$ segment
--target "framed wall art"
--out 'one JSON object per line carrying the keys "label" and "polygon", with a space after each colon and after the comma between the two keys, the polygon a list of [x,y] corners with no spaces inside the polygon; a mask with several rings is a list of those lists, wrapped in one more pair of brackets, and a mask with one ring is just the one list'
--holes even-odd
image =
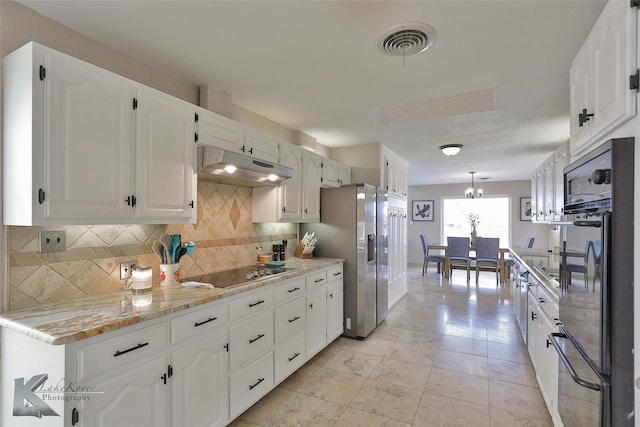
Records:
{"label": "framed wall art", "polygon": [[412,221],[434,221],[434,200],[413,200],[412,203]]}
{"label": "framed wall art", "polygon": [[523,221],[531,221],[532,217],[532,212],[531,197],[521,197],[520,200],[520,220]]}

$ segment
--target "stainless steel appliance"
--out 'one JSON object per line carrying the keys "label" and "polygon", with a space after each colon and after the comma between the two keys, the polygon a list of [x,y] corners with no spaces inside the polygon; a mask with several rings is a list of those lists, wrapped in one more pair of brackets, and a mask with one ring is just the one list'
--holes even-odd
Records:
{"label": "stainless steel appliance", "polygon": [[266,267],[247,266],[235,269],[227,270],[186,278],[182,278],[179,282],[193,282],[208,283],[213,285],[218,288],[230,288],[244,284],[247,282],[258,280],[264,278],[269,278],[291,271],[295,270],[295,268],[281,267],[270,268]]}
{"label": "stainless steel appliance", "polygon": [[321,223],[300,224],[300,233],[315,232],[319,239],[314,253],[318,256],[337,257],[344,258],[344,308],[345,324],[343,336],[363,339],[373,331],[380,322],[386,317],[388,309],[388,289],[387,266],[388,243],[387,220],[388,215],[386,194],[374,186],[366,184],[353,184],[336,188],[322,188],[320,197]]}
{"label": "stainless steel appliance", "polygon": [[634,142],[633,138],[611,140],[565,168],[565,219],[573,224],[563,226],[562,233],[560,272],[559,331],[548,336],[560,357],[558,393],[558,409],[565,427],[614,426],[630,426],[634,425],[633,348],[633,195]]}

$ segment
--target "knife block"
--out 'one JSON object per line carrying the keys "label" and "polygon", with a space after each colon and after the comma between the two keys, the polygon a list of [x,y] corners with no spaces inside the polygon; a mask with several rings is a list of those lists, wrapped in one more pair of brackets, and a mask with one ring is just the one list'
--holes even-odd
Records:
{"label": "knife block", "polygon": [[313,253],[311,253],[303,254],[304,246],[301,242],[299,242],[294,252],[294,256],[303,259],[312,259],[313,257]]}

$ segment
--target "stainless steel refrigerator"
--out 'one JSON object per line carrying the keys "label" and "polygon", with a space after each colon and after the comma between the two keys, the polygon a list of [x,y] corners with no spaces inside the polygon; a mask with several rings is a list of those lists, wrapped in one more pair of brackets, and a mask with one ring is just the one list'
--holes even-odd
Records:
{"label": "stainless steel refrigerator", "polygon": [[[572,224],[563,227],[563,239],[560,266],[559,332],[550,334],[549,338],[559,355],[558,410],[565,427],[618,427],[634,425],[633,339],[634,335],[633,302],[634,249],[633,245],[634,205],[634,138],[610,140],[565,168],[565,219]],[[586,258],[577,258],[576,254],[586,254]]]}
{"label": "stainless steel refrigerator", "polygon": [[387,218],[388,214],[386,193],[374,186],[367,184],[354,184],[337,188],[322,188],[320,196],[320,223],[300,224],[300,234],[316,232],[318,239],[314,256],[337,257],[345,259],[344,270],[344,336],[363,339],[368,335],[386,318],[388,310],[388,282],[387,269],[388,241]]}

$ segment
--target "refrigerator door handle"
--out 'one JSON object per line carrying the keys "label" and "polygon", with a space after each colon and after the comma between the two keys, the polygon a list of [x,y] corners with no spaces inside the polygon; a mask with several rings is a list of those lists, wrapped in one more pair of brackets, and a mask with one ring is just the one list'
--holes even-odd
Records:
{"label": "refrigerator door handle", "polygon": [[376,259],[376,235],[374,234],[369,234],[367,237],[367,260],[368,262],[373,261]]}
{"label": "refrigerator door handle", "polygon": [[560,347],[559,343],[556,341],[555,337],[567,339],[576,347],[580,354],[603,382],[605,382],[601,375],[592,365],[593,362],[584,354],[584,350],[571,339],[567,334],[559,332],[553,332],[548,334],[548,338],[551,343],[558,354],[563,364],[566,368],[569,374],[576,383],[584,387],[597,391],[602,391],[602,385],[597,383],[593,383],[580,378],[573,367],[565,354]]}

